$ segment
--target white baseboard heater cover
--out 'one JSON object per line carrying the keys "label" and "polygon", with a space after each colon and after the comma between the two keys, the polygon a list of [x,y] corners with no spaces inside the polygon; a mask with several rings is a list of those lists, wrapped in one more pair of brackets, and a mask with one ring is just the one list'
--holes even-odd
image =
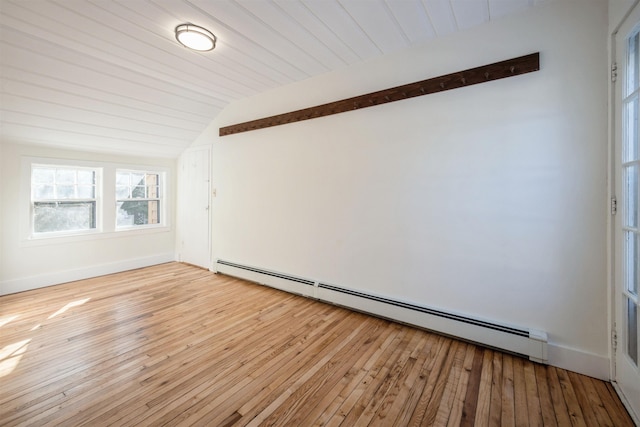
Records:
{"label": "white baseboard heater cover", "polygon": [[547,363],[547,334],[543,331],[507,325],[401,301],[295,276],[217,259],[215,266],[215,271],[293,293],[349,308],[392,320],[412,325],[493,348],[520,355],[538,363]]}

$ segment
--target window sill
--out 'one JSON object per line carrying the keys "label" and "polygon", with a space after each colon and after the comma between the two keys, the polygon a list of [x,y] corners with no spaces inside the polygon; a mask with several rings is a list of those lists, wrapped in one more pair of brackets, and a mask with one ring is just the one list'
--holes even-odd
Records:
{"label": "window sill", "polygon": [[165,225],[157,224],[152,224],[148,225],[130,226],[126,226],[116,227],[114,233],[128,233],[137,231],[144,232],[149,230],[164,229],[168,229],[169,227]]}
{"label": "window sill", "polygon": [[20,247],[43,246],[57,244],[61,244],[108,239],[126,238],[141,235],[164,233],[170,232],[172,229],[170,226],[162,225],[160,226],[153,226],[137,228],[125,228],[109,231],[92,231],[75,234],[38,235],[32,235],[21,241]]}

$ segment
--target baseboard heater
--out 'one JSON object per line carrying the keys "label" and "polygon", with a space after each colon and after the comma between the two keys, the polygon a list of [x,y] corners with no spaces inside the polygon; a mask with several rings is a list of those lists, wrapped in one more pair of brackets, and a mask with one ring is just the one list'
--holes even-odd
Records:
{"label": "baseboard heater", "polygon": [[316,299],[403,323],[409,324],[443,334],[522,356],[539,363],[547,363],[547,334],[543,331],[507,325],[420,305],[354,290],[347,288],[282,273],[221,260],[217,260],[214,265],[217,272],[240,278],[289,292]]}

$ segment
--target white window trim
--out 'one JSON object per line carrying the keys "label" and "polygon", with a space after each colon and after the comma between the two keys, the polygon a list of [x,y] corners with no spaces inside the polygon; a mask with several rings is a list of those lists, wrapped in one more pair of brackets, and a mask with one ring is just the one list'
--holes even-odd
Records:
{"label": "white window trim", "polygon": [[[171,232],[172,228],[171,210],[168,205],[173,202],[167,198],[171,193],[170,168],[152,165],[105,162],[75,159],[23,156],[21,160],[19,211],[19,219],[20,247],[41,246],[53,243],[60,244],[84,241],[129,237],[140,235]],[[100,185],[96,187],[96,196],[100,198],[96,219],[96,229],[70,232],[33,233],[31,213],[31,165],[49,165],[59,167],[63,166],[100,169]],[[115,174],[116,169],[129,170],[148,170],[163,174],[164,185],[162,190],[164,199],[163,215],[165,219],[163,224],[116,229]]]}
{"label": "white window trim", "polygon": [[[102,229],[102,196],[101,192],[102,184],[102,167],[74,165],[66,163],[43,163],[31,162],[29,169],[29,186],[30,190],[29,199],[29,222],[30,238],[35,239],[50,238],[92,234],[100,233]],[[33,169],[38,167],[45,167],[66,168],[80,170],[90,170],[95,172],[95,198],[90,200],[95,200],[96,205],[95,210],[95,228],[84,230],[70,230],[46,232],[36,232],[34,220],[34,207],[35,201],[33,197],[33,186],[32,179]],[[55,199],[50,202],[55,202],[60,201],[64,202],[80,200],[82,199]],[[39,202],[46,202],[44,199]]]}
{"label": "white window trim", "polygon": [[[118,167],[114,172],[125,172],[148,173],[156,174],[160,177],[159,190],[160,195],[158,199],[160,203],[160,207],[159,211],[160,217],[160,222],[156,224],[135,225],[127,226],[117,226],[117,218],[114,217],[114,226],[116,232],[126,232],[136,230],[167,228],[166,222],[168,209],[167,208],[166,190],[167,184],[167,174],[166,170],[162,169],[146,167],[136,168],[126,167]],[[133,201],[155,200],[157,199],[129,199]],[[123,201],[115,196],[114,197],[116,209],[117,209],[117,201]],[[115,192],[115,179],[113,185]]]}

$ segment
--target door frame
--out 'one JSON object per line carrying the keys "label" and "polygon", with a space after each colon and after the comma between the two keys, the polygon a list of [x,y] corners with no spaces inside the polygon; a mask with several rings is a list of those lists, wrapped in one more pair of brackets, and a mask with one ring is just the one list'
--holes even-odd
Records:
{"label": "door frame", "polygon": [[627,52],[617,52],[618,34],[629,18],[634,13],[636,8],[640,8],[640,0],[634,0],[609,36],[610,49],[609,54],[609,63],[611,67],[611,72],[609,82],[609,97],[610,104],[608,121],[609,125],[608,158],[608,193],[610,205],[610,213],[607,217],[607,248],[608,258],[607,262],[608,278],[609,319],[610,343],[610,374],[611,382],[621,400],[636,424],[640,426],[640,413],[635,412],[616,380],[617,376],[616,370],[618,341],[617,330],[622,327],[616,325],[618,315],[617,302],[617,293],[616,282],[618,262],[617,227],[618,223],[617,216],[624,213],[617,210],[619,179],[618,175],[617,140],[623,136],[619,135],[618,117],[621,113],[617,91],[621,89],[622,81],[618,76],[618,67],[620,56]]}
{"label": "door frame", "polygon": [[178,193],[176,199],[177,200],[176,213],[178,217],[178,223],[176,235],[176,246],[179,257],[178,261],[189,263],[183,259],[183,250],[182,243],[185,224],[184,215],[181,215],[181,210],[183,206],[180,193],[184,191],[185,177],[182,169],[187,155],[198,152],[203,152],[207,166],[207,198],[206,202],[207,206],[207,243],[206,266],[198,265],[197,266],[213,271],[212,249],[212,189],[211,185],[212,171],[212,151],[210,145],[188,147],[179,157],[177,166],[179,178],[178,179]]}

